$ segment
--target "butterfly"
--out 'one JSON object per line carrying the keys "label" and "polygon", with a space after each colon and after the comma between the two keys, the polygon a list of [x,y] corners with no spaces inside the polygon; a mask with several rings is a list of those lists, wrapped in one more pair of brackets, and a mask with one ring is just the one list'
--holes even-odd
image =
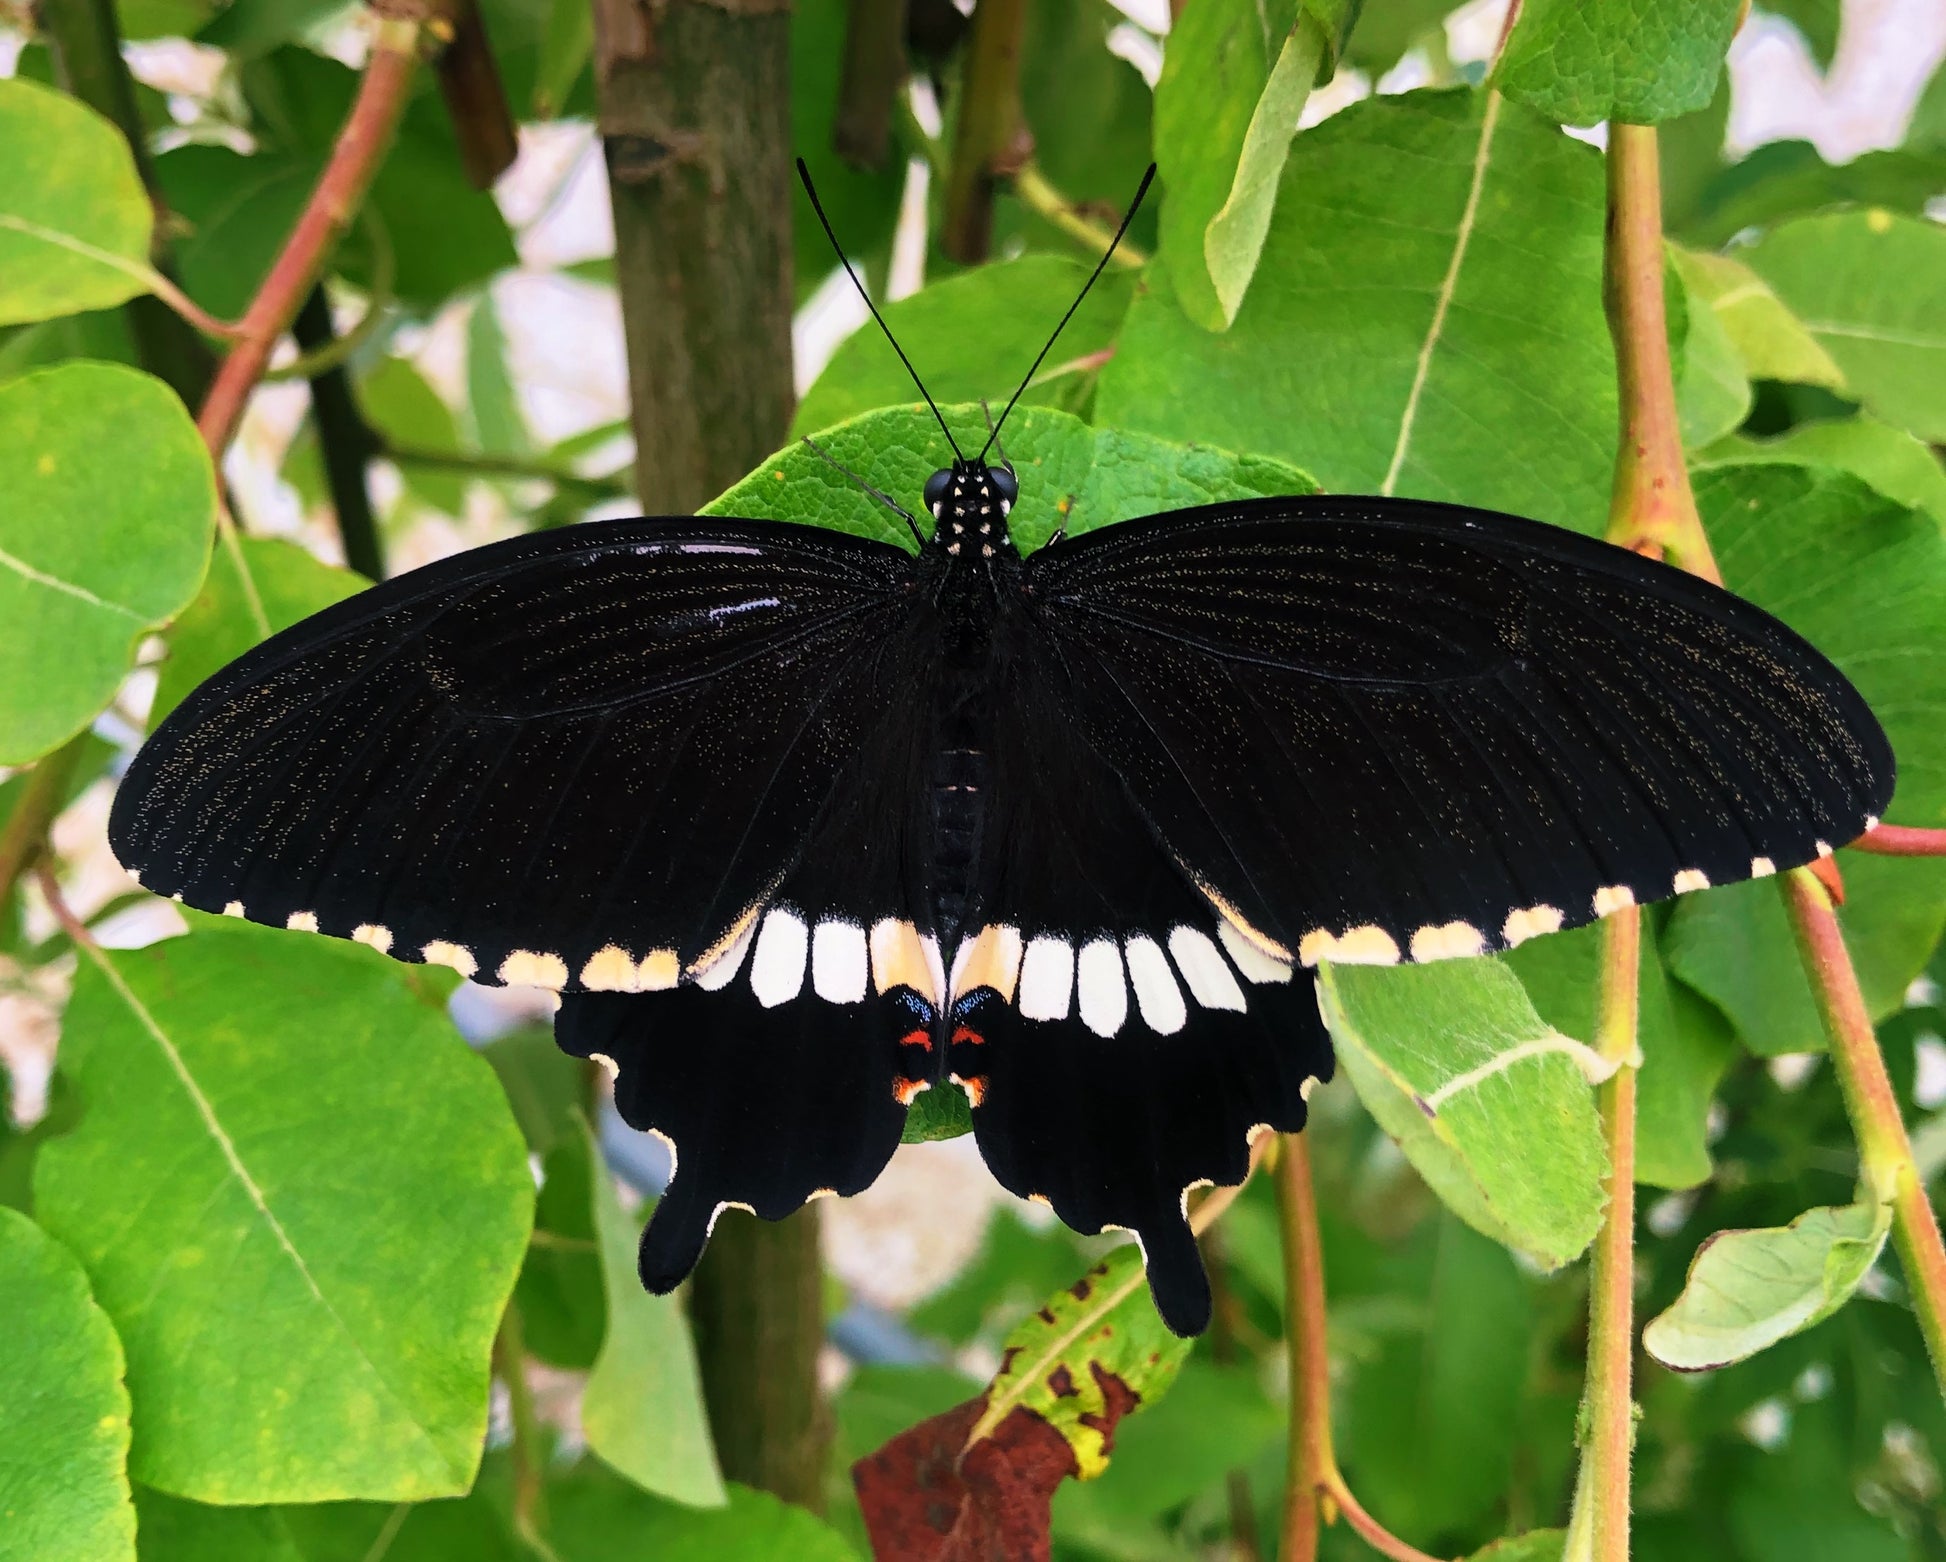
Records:
{"label": "butterfly", "polygon": [[1893,791],[1894,757],[1866,702],[1823,655],[1763,610],[1677,569],[1546,524],[1449,504],[1353,496],[1260,499],[1154,514],[1020,552],[1008,528],[1020,478],[994,450],[1011,401],[977,456],[960,452],[926,483],[912,548],[784,522],[676,517],[590,522],[486,546],[388,580],[271,638],[202,684],[146,741],[118,791],[109,840],[146,887],[203,909],[363,942],[395,958],[558,991],[560,1046],[611,1065],[620,1115],[670,1144],[674,1174],[641,1240],[643,1283],[666,1292],[690,1273],[724,1207],[778,1219],[815,1196],[862,1191],[887,1164],[920,1091],[963,1089],[980,1149],[998,1181],[1081,1230],[1135,1233],[1161,1317],[1180,1334],[1206,1326],[1211,1296],[1186,1214],[1191,1189],[1243,1179],[1254,1135],[1297,1131],[1334,1062],[1309,971],[1321,961],[1382,964],[1481,955],[1665,896],[1794,868],[1871,828]]}

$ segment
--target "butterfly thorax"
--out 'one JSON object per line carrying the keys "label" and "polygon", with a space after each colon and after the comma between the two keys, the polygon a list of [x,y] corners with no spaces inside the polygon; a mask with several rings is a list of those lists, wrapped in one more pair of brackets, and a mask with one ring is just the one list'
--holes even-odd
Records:
{"label": "butterfly thorax", "polygon": [[925,500],[936,524],[923,553],[931,568],[934,597],[947,631],[944,653],[948,660],[971,668],[984,665],[1001,603],[1011,598],[1022,562],[1010,534],[1008,518],[1017,489],[1011,468],[992,468],[973,460],[936,472],[926,486]]}

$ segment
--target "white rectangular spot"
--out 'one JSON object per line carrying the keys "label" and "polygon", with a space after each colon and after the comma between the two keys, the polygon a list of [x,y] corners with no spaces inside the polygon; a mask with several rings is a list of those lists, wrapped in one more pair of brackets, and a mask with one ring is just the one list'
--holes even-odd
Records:
{"label": "white rectangular spot", "polygon": [[1072,1001],[1075,967],[1075,955],[1071,944],[1062,938],[1041,936],[1030,941],[1026,948],[1020,972],[1018,1007],[1023,1018],[1034,1021],[1058,1021],[1068,1017]]}
{"label": "white rectangular spot", "polygon": [[797,996],[803,986],[809,942],[809,931],[801,917],[788,910],[780,908],[768,912],[757,939],[750,975],[752,991],[763,1007],[775,1007]]}
{"label": "white rectangular spot", "polygon": [[1187,926],[1178,926],[1170,933],[1169,950],[1192,994],[1202,1008],[1247,1011],[1247,1001],[1241,987],[1214,942],[1203,931]]}
{"label": "white rectangular spot", "polygon": [[1137,935],[1126,939],[1124,946],[1128,974],[1142,1018],[1157,1034],[1170,1035],[1182,1029],[1187,1019],[1186,1004],[1161,947],[1148,937]]}
{"label": "white rectangular spot", "polygon": [[814,992],[823,1000],[836,1004],[857,1003],[866,997],[869,978],[868,944],[863,928],[853,923],[825,919],[818,923],[813,934],[811,960]]}
{"label": "white rectangular spot", "polygon": [[1120,949],[1112,940],[1096,938],[1082,948],[1077,958],[1077,984],[1080,1016],[1089,1029],[1104,1037],[1114,1036],[1126,1021],[1128,1009],[1128,989]]}

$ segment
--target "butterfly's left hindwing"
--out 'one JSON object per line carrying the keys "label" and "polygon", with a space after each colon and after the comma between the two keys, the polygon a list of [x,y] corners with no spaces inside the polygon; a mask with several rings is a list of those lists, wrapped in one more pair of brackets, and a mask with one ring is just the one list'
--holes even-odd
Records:
{"label": "butterfly's left hindwing", "polygon": [[728,521],[648,520],[585,524],[489,546],[385,583],[275,636],[204,684],[166,720],[138,755],[116,798],[109,835],[118,856],[153,891],[209,911],[364,940],[400,958],[442,961],[480,979],[623,992],[668,988],[709,958],[728,928],[775,889],[881,710],[878,679],[904,676],[912,560],[897,549],[815,529]]}

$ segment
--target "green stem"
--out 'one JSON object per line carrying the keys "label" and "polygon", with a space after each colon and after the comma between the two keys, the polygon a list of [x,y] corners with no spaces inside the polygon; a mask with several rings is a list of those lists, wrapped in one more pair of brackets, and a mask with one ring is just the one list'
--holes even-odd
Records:
{"label": "green stem", "polygon": [[381,440],[374,453],[399,464],[452,470],[479,476],[546,481],[561,487],[587,493],[592,498],[618,498],[628,496],[628,486],[614,479],[582,476],[568,468],[537,458],[506,456],[475,452],[434,450]]}
{"label": "green stem", "polygon": [[996,179],[1011,167],[1018,167],[1031,147],[1023,126],[1019,98],[1019,73],[1027,0],[978,0],[964,57],[956,129],[946,178],[939,246],[948,257],[964,266],[980,263],[989,257]]}
{"label": "green stem", "polygon": [[1909,1294],[1942,1391],[1946,1395],[1946,1252],[1937,1218],[1931,1207],[1855,971],[1830,900],[1821,883],[1805,868],[1784,875],[1780,888],[1830,1043],[1831,1056],[1859,1148],[1862,1180],[1870,1196],[1892,1205],[1894,1241],[1899,1251]]}
{"label": "green stem", "polygon": [[[1022,164],[1013,176],[1013,190],[1023,204],[1082,246],[1099,255],[1108,251],[1114,240],[1115,229],[1083,214],[1057,189],[1049,183],[1036,163],[1031,160]],[[1110,263],[1124,269],[1139,270],[1148,264],[1148,256],[1125,240],[1113,250]]]}
{"label": "green stem", "polygon": [[1595,1051],[1616,1070],[1597,1090],[1597,1104],[1610,1167],[1603,1182],[1608,1205],[1591,1264],[1589,1346],[1582,1420],[1582,1458],[1566,1555],[1573,1562],[1627,1562],[1629,1542],[1630,1466],[1634,1432],[1632,1391],[1634,1183],[1636,1122],[1636,1076],[1641,918],[1639,908],[1627,907],[1603,921]]}

